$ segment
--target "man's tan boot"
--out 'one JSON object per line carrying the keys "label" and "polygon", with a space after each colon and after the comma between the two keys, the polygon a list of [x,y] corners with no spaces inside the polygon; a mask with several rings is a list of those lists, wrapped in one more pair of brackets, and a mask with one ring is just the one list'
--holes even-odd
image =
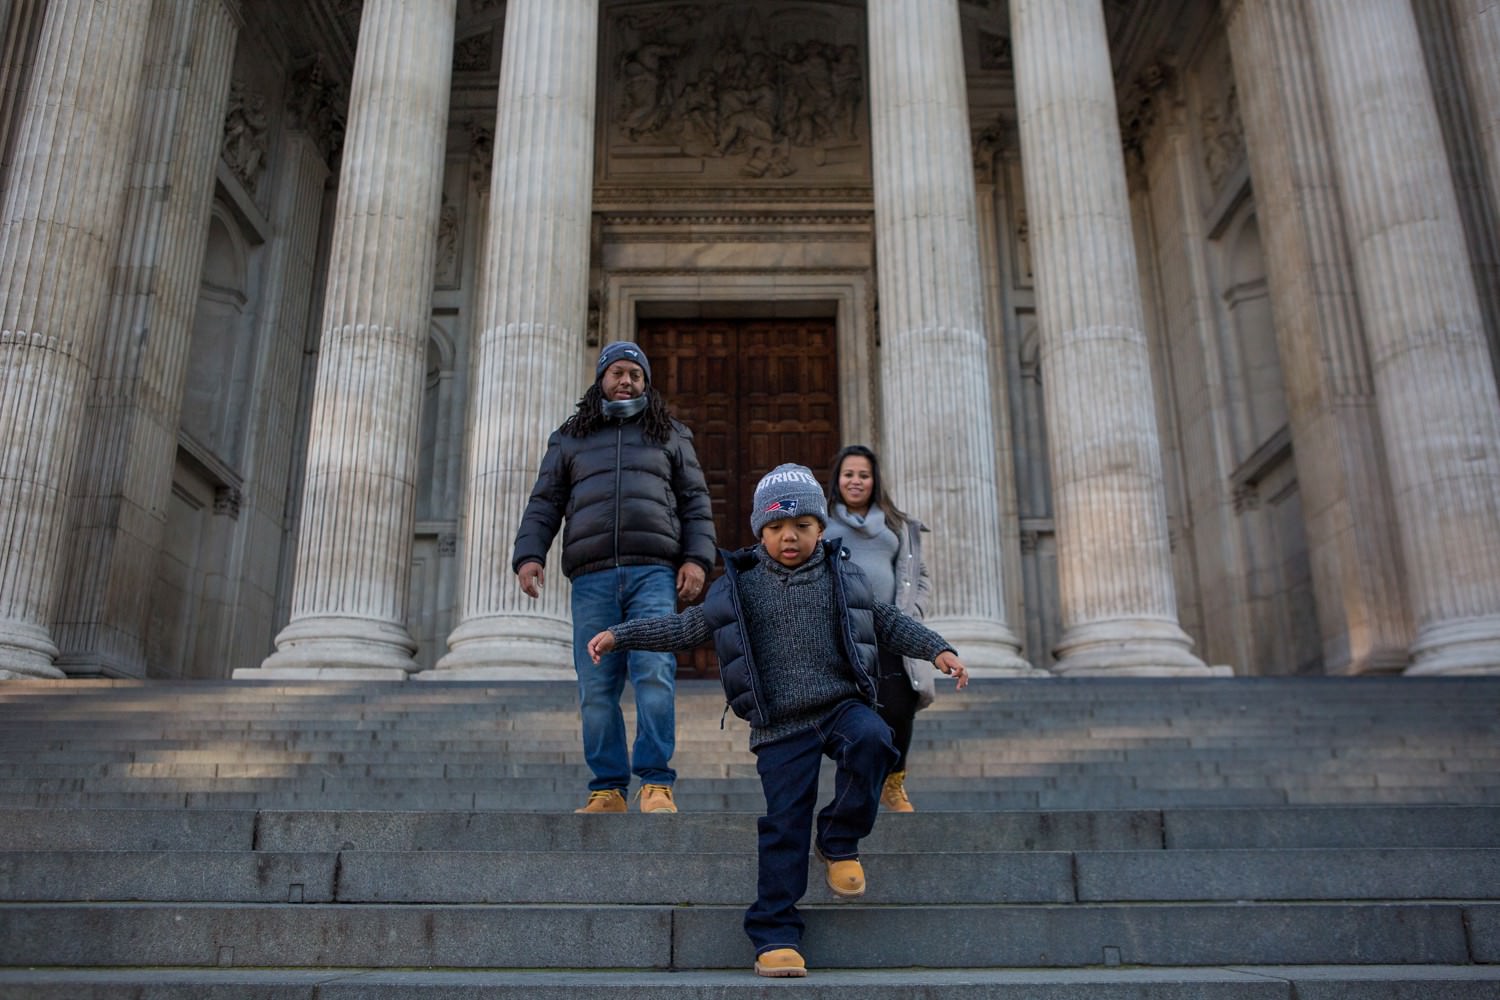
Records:
{"label": "man's tan boot", "polygon": [[888,775],[885,781],[881,796],[881,803],[888,811],[909,813],[915,811],[904,787],[906,772],[902,770]]}
{"label": "man's tan boot", "polygon": [[585,806],[574,811],[579,814],[627,813],[627,805],[625,797],[622,791],[618,789],[592,790]]}
{"label": "man's tan boot", "polygon": [[765,977],[805,977],[807,973],[804,959],[796,949],[787,947],[769,950],[756,957],[754,967],[756,974]]}
{"label": "man's tan boot", "polygon": [[673,791],[671,786],[659,784],[646,784],[641,787],[639,809],[641,813],[677,813],[677,808],[673,799]]}

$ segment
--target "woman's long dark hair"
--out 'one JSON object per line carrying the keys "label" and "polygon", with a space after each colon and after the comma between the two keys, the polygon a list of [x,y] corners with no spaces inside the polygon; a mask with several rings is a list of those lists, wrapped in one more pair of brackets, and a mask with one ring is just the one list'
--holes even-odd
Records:
{"label": "woman's long dark hair", "polygon": [[887,527],[899,537],[909,517],[899,509],[890,498],[882,483],[879,461],[872,449],[862,445],[850,445],[841,449],[832,460],[827,487],[827,503],[831,511],[834,504],[843,502],[838,485],[841,467],[846,458],[853,456],[865,458],[869,461],[872,475],[871,505],[877,507],[883,512]]}
{"label": "woman's long dark hair", "polygon": [[[576,410],[561,426],[562,433],[577,438],[581,438],[609,425],[611,420],[603,415],[602,408],[604,397],[601,389],[596,382],[584,394],[578,402]],[[643,437],[654,444],[665,444],[670,438],[673,431],[671,414],[663,396],[648,384],[644,390],[647,400],[647,405],[640,415]]]}

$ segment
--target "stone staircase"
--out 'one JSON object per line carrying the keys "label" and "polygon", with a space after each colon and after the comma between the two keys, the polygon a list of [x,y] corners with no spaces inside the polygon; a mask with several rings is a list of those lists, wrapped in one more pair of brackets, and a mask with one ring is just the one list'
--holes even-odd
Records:
{"label": "stone staircase", "polygon": [[690,681],[679,688],[678,815],[575,817],[587,781],[569,683],[265,683],[12,682],[0,686],[0,998],[27,998],[529,998],[655,997],[726,1000],[791,987],[820,998],[1164,998],[1202,1000],[1494,1000],[1500,996],[1500,678],[1061,679],[979,680],[962,695],[946,691],[919,717],[910,784],[920,813],[884,816],[863,849],[871,889],[860,901],[836,901],[815,876],[807,901],[809,980],[757,979],[739,920],[754,888],[754,821],[762,800],[742,722],[726,719],[716,684]]}

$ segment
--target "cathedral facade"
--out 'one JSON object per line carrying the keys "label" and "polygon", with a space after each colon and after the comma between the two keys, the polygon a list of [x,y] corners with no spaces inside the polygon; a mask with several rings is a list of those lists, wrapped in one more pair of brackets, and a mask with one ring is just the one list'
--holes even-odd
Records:
{"label": "cathedral facade", "polygon": [[586,389],[602,344],[634,339],[651,357],[654,382],[694,433],[725,548],[747,543],[745,501],[758,476],[785,460],[824,470],[841,444],[871,444],[897,504],[930,526],[931,622],[981,675],[1500,673],[1500,9],[1485,0],[30,0],[0,0],[0,677],[465,679],[571,676],[568,588],[554,561],[542,599],[525,597],[510,570],[510,547],[548,436]]}

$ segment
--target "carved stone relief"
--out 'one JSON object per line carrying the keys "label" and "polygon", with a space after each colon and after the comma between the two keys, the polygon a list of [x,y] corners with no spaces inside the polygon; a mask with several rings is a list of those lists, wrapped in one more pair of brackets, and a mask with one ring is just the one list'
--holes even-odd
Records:
{"label": "carved stone relief", "polygon": [[329,70],[325,62],[319,57],[293,72],[287,94],[288,126],[308,133],[332,162],[341,151],[346,125],[346,96],[340,83]]}
{"label": "carved stone relief", "polygon": [[490,185],[493,159],[493,129],[481,123],[476,119],[470,119],[467,124],[467,130],[471,143],[469,157],[469,181],[477,190],[488,191]]}
{"label": "carved stone relief", "polygon": [[866,96],[862,16],[858,9],[844,4],[788,4],[769,17],[757,5],[661,3],[629,7],[610,18],[607,37],[605,126],[601,144],[609,177],[648,176],[656,183],[665,175],[684,179],[779,179],[793,176],[816,183],[866,177]]}
{"label": "carved stone relief", "polygon": [[254,195],[260,177],[264,171],[269,145],[269,117],[265,108],[265,99],[261,94],[248,90],[238,81],[234,81],[231,85],[221,150],[224,161],[250,194]]}
{"label": "carved stone relief", "polygon": [[1204,157],[1204,167],[1212,189],[1218,191],[1231,170],[1240,163],[1244,155],[1244,140],[1243,129],[1237,105],[1237,92],[1231,83],[1221,97],[1205,107],[1201,117]]}
{"label": "carved stone relief", "polygon": [[465,38],[459,39],[455,45],[453,63],[453,72],[468,72],[485,73],[491,71],[495,33],[493,28]]}
{"label": "carved stone relief", "polygon": [[462,235],[462,227],[459,209],[446,191],[442,195],[434,261],[434,285],[442,290],[457,288],[459,283],[459,253]]}

